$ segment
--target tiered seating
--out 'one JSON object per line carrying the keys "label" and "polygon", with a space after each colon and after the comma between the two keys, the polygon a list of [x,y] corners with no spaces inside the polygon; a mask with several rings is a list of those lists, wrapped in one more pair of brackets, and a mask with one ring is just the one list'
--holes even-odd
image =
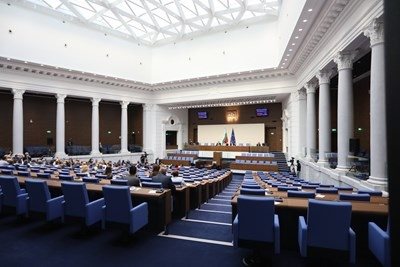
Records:
{"label": "tiered seating", "polygon": [[273,154],[271,153],[242,153],[241,157],[240,155],[235,157],[235,162],[231,163],[230,169],[243,170],[267,171],[278,171],[278,166]]}
{"label": "tiered seating", "polygon": [[167,157],[163,159],[159,160],[164,164],[169,165],[188,166],[189,166],[195,162],[195,161],[198,157],[198,151],[177,150],[175,153],[168,153]]}

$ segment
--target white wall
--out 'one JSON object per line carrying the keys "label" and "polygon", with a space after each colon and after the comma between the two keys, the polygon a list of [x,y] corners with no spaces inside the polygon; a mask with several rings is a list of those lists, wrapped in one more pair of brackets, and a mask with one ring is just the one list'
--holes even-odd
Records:
{"label": "white wall", "polygon": [[231,132],[233,128],[235,134],[236,144],[243,143],[244,146],[248,143],[254,146],[259,142],[262,143],[265,137],[265,126],[262,122],[257,124],[232,124],[210,125],[198,125],[198,140],[201,144],[208,143],[208,144],[212,143],[216,144],[219,140],[222,144],[226,131],[228,137],[229,143],[231,139]]}
{"label": "white wall", "polygon": [[277,33],[277,22],[267,22],[251,25],[247,28],[243,26],[238,27],[225,33],[224,31],[193,38],[193,40],[183,40],[174,44],[165,45],[153,48],[152,63],[152,82],[155,83],[199,77],[204,77],[214,75],[258,69],[271,68],[276,67],[280,59],[277,54],[278,50]]}
{"label": "white wall", "polygon": [[[150,82],[151,64],[151,50],[147,47],[138,45],[131,41],[109,35],[105,36],[102,32],[90,29],[67,21],[63,23],[61,19],[56,18],[13,5],[9,6],[4,2],[0,2],[0,56],[70,69],[144,82]],[[11,35],[9,29],[13,30]]]}

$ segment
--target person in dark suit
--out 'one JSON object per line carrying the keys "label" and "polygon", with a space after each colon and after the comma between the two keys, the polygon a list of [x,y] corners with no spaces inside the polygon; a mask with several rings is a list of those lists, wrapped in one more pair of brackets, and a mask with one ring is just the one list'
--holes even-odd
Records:
{"label": "person in dark suit", "polygon": [[136,166],[131,165],[129,169],[129,175],[124,178],[128,180],[128,185],[131,186],[140,186],[140,181],[136,174],[137,170]]}
{"label": "person in dark suit", "polygon": [[[158,182],[162,183],[163,188],[172,190],[171,191],[172,195],[174,195],[176,190],[175,186],[172,181],[171,177],[166,175],[166,168],[161,168],[158,174],[152,176],[152,181],[154,182]],[[154,165],[153,168],[153,174],[154,172],[154,167],[158,166],[159,169],[159,165]]]}

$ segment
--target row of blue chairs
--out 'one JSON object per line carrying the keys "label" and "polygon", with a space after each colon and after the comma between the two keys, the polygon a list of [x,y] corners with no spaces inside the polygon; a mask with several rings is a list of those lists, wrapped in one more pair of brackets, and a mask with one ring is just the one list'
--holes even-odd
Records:
{"label": "row of blue chairs", "polygon": [[148,204],[145,202],[133,208],[132,203],[129,186],[119,186],[111,185],[102,187],[104,197],[91,202],[90,203],[85,183],[65,182],[61,182],[62,196],[52,198],[46,180],[26,179],[25,182],[26,189],[21,189],[16,177],[12,176],[0,176],[1,198],[0,205],[15,207],[17,215],[28,215],[29,211],[45,213],[48,221],[60,218],[64,223],[64,216],[71,216],[84,218],[86,226],[90,226],[100,221],[104,230],[107,221],[119,223],[129,224],[131,234],[148,224]]}
{"label": "row of blue chairs", "polygon": [[[336,250],[349,251],[349,260],[352,264],[356,262],[356,234],[351,227],[351,203],[347,202],[333,202],[310,199],[307,212],[307,219],[303,216],[299,216],[298,221],[298,242],[300,253],[302,257],[307,257],[307,252],[309,247],[317,247]],[[274,198],[249,196],[240,195],[238,198],[238,204],[237,209],[238,213],[233,222],[234,247],[248,246],[249,242],[254,242],[254,247],[261,242],[273,243],[276,255],[280,252],[280,229],[279,216],[275,213]],[[373,222],[369,222],[368,227],[369,248],[381,263],[386,267],[390,266],[389,229],[389,223],[386,231],[383,230]]]}

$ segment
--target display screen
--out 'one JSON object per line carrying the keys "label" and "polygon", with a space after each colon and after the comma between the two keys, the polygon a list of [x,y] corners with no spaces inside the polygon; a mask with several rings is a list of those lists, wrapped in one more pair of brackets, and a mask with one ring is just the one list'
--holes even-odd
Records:
{"label": "display screen", "polygon": [[207,112],[205,111],[199,111],[198,114],[198,118],[201,119],[207,119],[208,115],[207,117]]}
{"label": "display screen", "polygon": [[256,111],[256,116],[259,117],[267,117],[268,115],[268,109],[266,108],[257,108]]}

